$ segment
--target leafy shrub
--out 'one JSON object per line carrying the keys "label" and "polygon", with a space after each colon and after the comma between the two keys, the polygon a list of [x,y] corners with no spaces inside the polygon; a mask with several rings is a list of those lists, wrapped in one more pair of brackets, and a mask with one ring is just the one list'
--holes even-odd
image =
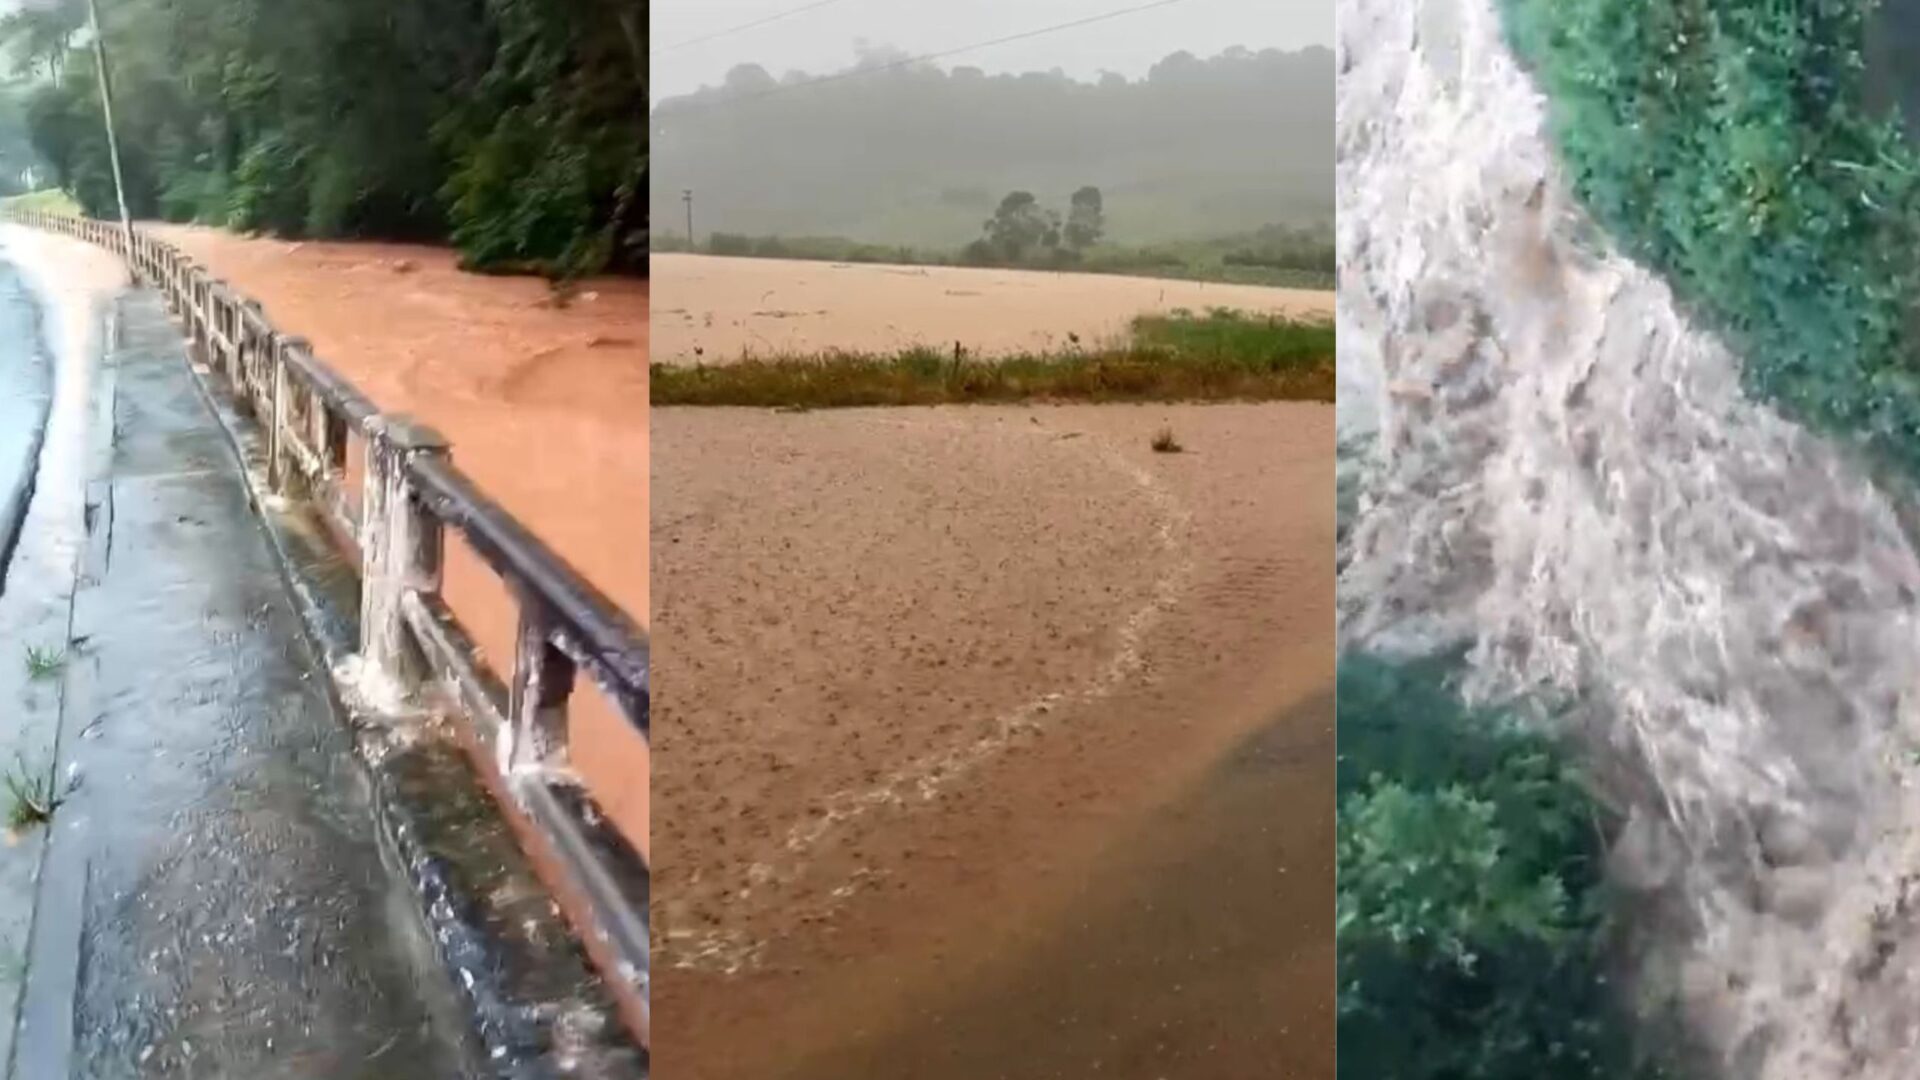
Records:
{"label": "leafy shrub", "polygon": [[535,0],[487,0],[486,11],[499,36],[491,68],[479,81],[473,99],[438,123],[435,134],[455,165],[442,191],[454,239],[471,267],[534,268],[565,277],[602,269],[644,267],[641,235],[646,229],[639,191],[646,176],[646,137],[642,124],[642,27],[638,9],[609,0],[556,5]]}
{"label": "leafy shrub", "polygon": [[338,151],[330,150],[320,154],[311,174],[307,212],[304,227],[308,235],[326,237],[349,234],[355,224],[356,212],[365,191],[357,173]]}
{"label": "leafy shrub", "polygon": [[299,235],[307,222],[308,192],[306,181],[307,150],[303,145],[279,132],[267,134],[250,145],[238,163],[228,195],[228,226],[241,230],[263,230],[285,235]]}
{"label": "leafy shrub", "polygon": [[1869,5],[1843,0],[1732,0],[1711,4],[1670,0],[1506,0],[1508,32],[1517,52],[1532,66],[1550,102],[1550,127],[1579,197],[1626,251],[1665,276],[1683,300],[1700,308],[1743,356],[1749,386],[1811,424],[1863,436],[1910,469],[1920,466],[1920,378],[1907,319],[1920,273],[1914,254],[1920,229],[1920,159],[1891,120],[1870,117],[1864,103],[1863,33]]}
{"label": "leafy shrub", "polygon": [[203,222],[220,223],[226,220],[230,199],[223,176],[216,172],[199,170],[181,170],[170,174],[159,196],[160,213],[165,220],[177,222]]}
{"label": "leafy shrub", "polygon": [[585,154],[577,148],[557,147],[535,117],[517,109],[502,117],[495,128],[473,145],[447,184],[454,239],[470,266],[563,264],[579,261],[594,217]]}
{"label": "leafy shrub", "polygon": [[1465,708],[1445,688],[1440,660],[1398,666],[1364,655],[1349,655],[1340,662],[1336,926],[1340,1075],[1366,1080],[1615,1080],[1636,1074],[1631,1040],[1601,971],[1605,924],[1597,810],[1553,742],[1497,714]]}

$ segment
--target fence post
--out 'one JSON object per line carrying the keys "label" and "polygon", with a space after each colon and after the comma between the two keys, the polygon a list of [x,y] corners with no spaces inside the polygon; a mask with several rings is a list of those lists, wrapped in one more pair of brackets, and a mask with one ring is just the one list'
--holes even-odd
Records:
{"label": "fence post", "polygon": [[229,339],[232,344],[232,386],[236,406],[248,415],[254,415],[250,393],[250,372],[248,356],[248,329],[241,302],[237,294],[229,292],[224,304],[227,320],[230,328]]}
{"label": "fence post", "polygon": [[576,678],[574,661],[552,643],[553,623],[541,601],[529,589],[518,589],[520,617],[510,701],[510,721],[513,730],[502,746],[501,770],[508,774],[546,768],[564,767],[567,763],[567,705]]}
{"label": "fence post", "polygon": [[232,301],[232,292],[222,281],[218,284],[214,304],[214,311],[224,344],[221,359],[221,367],[228,380],[229,388],[238,404],[244,396],[240,360],[241,347],[236,307]]}
{"label": "fence post", "polygon": [[216,310],[219,312],[223,335],[228,346],[224,355],[224,366],[236,404],[244,404],[245,394],[243,376],[241,329],[237,306],[234,302],[231,290],[223,286]]}
{"label": "fence post", "polygon": [[411,480],[410,466],[421,457],[446,457],[449,443],[436,431],[405,415],[381,415],[370,420],[366,432],[366,454],[361,531],[362,568],[361,651],[364,661],[405,695],[416,689],[421,673],[408,655],[402,600],[409,589],[433,594],[440,586],[443,539],[441,523],[421,505]]}
{"label": "fence post", "polygon": [[224,355],[220,347],[221,329],[218,316],[218,306],[217,297],[221,281],[209,275],[204,282],[201,295],[201,315],[208,348],[207,362],[210,369],[224,371],[225,366]]}
{"label": "fence post", "polygon": [[259,420],[265,421],[271,414],[270,389],[270,376],[263,368],[275,358],[271,331],[267,328],[262,305],[257,301],[247,297],[240,315],[243,328],[242,339],[248,344],[244,354],[246,377],[252,416]]}
{"label": "fence post", "polygon": [[205,329],[201,320],[203,313],[201,278],[190,266],[183,269],[180,301],[188,327],[195,357],[201,363],[206,363],[206,344]]}

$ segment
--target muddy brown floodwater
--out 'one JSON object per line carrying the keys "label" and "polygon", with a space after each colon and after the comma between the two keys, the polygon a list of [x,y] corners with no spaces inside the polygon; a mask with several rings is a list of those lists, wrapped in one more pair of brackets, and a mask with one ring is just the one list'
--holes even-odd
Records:
{"label": "muddy brown floodwater", "polygon": [[[680,1080],[1039,1077],[1331,1077],[1333,410],[1316,404],[915,408],[802,413],[666,408],[653,411],[661,511],[654,524],[658,741],[666,803],[655,867],[655,1013],[675,1037],[660,1047],[664,1071]],[[1148,445],[1159,427],[1171,427],[1187,452],[1156,455]]]}
{"label": "muddy brown floodwater", "polygon": [[748,354],[812,353],[827,349],[882,351],[919,344],[949,349],[957,341],[976,354],[1000,354],[1025,349],[1064,349],[1077,339],[1090,347],[1122,336],[1135,315],[1185,308],[1198,312],[1221,306],[1251,312],[1331,318],[1332,292],[1095,274],[995,269],[854,264],[658,253],[651,258],[659,304],[654,310],[654,358],[665,363],[726,362]]}
{"label": "muddy brown floodwater", "polygon": [[[452,441],[455,461],[491,495],[643,625],[648,621],[648,297],[645,283],[629,279],[587,281],[569,305],[556,306],[544,281],[462,273],[446,249],[408,245],[280,241],[183,226],[145,225],[263,304],[277,328],[312,340],[317,353],[387,411],[411,412],[441,430]],[[649,776],[646,744],[583,679],[572,724],[573,762],[619,827],[644,851],[649,847]],[[516,608],[499,580],[463,543],[450,536],[446,572],[447,597],[486,653],[504,667],[511,665]]]}

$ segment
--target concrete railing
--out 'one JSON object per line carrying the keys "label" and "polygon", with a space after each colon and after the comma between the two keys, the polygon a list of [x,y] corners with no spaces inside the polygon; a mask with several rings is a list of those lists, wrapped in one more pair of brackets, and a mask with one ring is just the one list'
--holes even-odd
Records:
{"label": "concrete railing", "polygon": [[[262,428],[270,491],[312,505],[359,570],[359,653],[374,677],[407,693],[437,683],[463,707],[503,789],[548,846],[534,860],[549,875],[555,865],[569,880],[551,883],[568,912],[631,1009],[635,999],[645,1040],[649,942],[640,909],[646,898],[627,895],[614,868],[559,791],[578,785],[568,762],[568,705],[582,671],[644,737],[649,733],[649,658],[646,640],[630,618],[453,466],[447,440],[409,417],[386,414],[315,355],[307,340],[275,331],[261,308],[171,245],[135,228],[131,241],[118,223],[9,207],[5,219],[91,242],[122,256],[140,281],[160,291],[189,334],[196,356],[224,380],[236,406]],[[506,587],[518,605],[518,635],[511,671],[495,671],[442,594],[442,556],[447,529],[456,530]],[[349,470],[349,441],[358,442],[365,466],[356,497]]]}

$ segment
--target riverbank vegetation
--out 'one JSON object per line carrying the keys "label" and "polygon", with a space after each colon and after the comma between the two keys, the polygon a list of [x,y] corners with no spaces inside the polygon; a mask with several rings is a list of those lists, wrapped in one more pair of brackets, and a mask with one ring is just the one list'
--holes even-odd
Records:
{"label": "riverbank vegetation", "polygon": [[1135,318],[1125,341],[1002,357],[978,357],[932,348],[912,348],[884,354],[851,352],[746,358],[711,366],[651,365],[650,388],[652,404],[805,408],[1029,401],[1334,400],[1334,327],[1327,321],[1298,321],[1219,310],[1203,314],[1184,312]]}
{"label": "riverbank vegetation", "polygon": [[1560,744],[1498,712],[1467,707],[1448,689],[1443,659],[1398,663],[1364,654],[1343,656],[1338,670],[1337,861],[1338,1033],[1341,1077],[1404,1080],[1619,1080],[1656,1074],[1635,1059],[1635,1042],[1602,967],[1608,929],[1602,866],[1604,813],[1587,793]]}
{"label": "riverbank vegetation", "polygon": [[1920,355],[1911,313],[1920,279],[1920,155],[1892,118],[1870,110],[1864,47],[1872,5],[1838,2],[1782,4],[1753,0],[1706,4],[1620,0],[1504,0],[1509,37],[1549,99],[1551,133],[1580,199],[1624,251],[1662,275],[1741,355],[1750,388],[1800,419],[1830,431],[1862,436],[1911,471],[1920,472]]}
{"label": "riverbank vegetation", "polygon": [[[450,242],[471,268],[568,276],[607,270],[644,272],[646,223],[645,8],[616,0],[556,4],[530,0],[122,0],[102,7],[129,206],[136,217],[200,222],[290,237],[356,237]],[[31,141],[53,181],[96,217],[116,212],[85,0],[49,0],[0,17],[0,36],[27,91],[24,104]]]}

